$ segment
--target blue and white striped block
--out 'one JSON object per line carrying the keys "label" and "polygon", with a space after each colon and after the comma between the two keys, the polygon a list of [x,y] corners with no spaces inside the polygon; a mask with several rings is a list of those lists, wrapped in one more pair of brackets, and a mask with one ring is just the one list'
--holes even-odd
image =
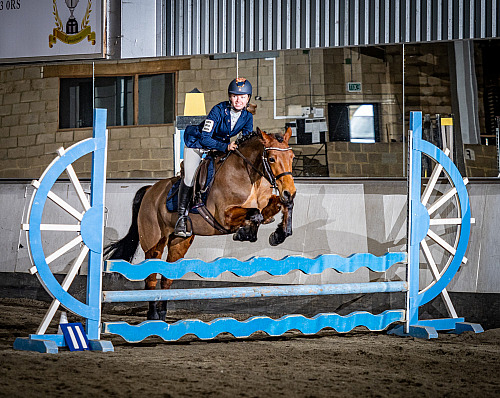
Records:
{"label": "blue and white striped block", "polygon": [[61,329],[65,339],[65,341],[70,351],[81,351],[90,350],[89,345],[89,341],[83,327],[82,323],[67,323],[63,324],[60,324]]}

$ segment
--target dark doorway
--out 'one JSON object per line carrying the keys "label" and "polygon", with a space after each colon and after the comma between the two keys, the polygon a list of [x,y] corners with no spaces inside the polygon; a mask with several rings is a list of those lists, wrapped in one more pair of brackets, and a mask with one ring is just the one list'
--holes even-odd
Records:
{"label": "dark doorway", "polygon": [[329,103],[328,108],[329,132],[329,141],[342,141],[362,143],[372,143],[380,141],[379,120],[379,105],[375,103]]}

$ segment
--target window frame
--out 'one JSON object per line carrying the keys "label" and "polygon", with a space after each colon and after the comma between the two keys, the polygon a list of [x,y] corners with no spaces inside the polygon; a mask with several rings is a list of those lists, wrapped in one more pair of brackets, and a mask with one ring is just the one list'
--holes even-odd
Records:
{"label": "window frame", "polygon": [[[375,143],[381,142],[380,125],[380,103],[373,101],[364,101],[360,102],[331,102],[327,104],[328,110],[328,142],[351,142],[350,139],[349,111],[349,106],[354,105],[373,105],[374,115],[374,123]],[[335,108],[347,108],[347,120],[341,113],[339,117],[334,117]],[[340,122],[343,122],[344,129],[340,133],[334,134],[335,130],[331,127]],[[349,134],[349,139],[344,139],[347,138],[345,132],[347,131]]]}
{"label": "window frame", "polygon": [[[127,77],[129,76],[133,78],[133,124],[120,126],[107,126],[108,129],[118,128],[145,127],[170,126],[174,126],[177,113],[177,91],[179,74],[178,70],[166,71],[148,71],[146,70],[134,73],[127,73],[103,74],[95,75],[94,78],[109,77]],[[155,124],[139,124],[139,77],[143,75],[162,75],[164,74],[174,74],[173,81],[174,79],[174,93],[173,97],[174,105],[174,119],[171,123]],[[58,100],[58,119],[57,123],[58,127],[57,131],[66,131],[83,130],[92,128],[91,126],[87,127],[60,128],[60,109],[61,87],[61,80],[64,79],[74,78],[85,79],[85,78],[92,79],[92,75],[82,75],[77,74],[73,75],[64,75],[58,76],[58,93],[59,91]]]}

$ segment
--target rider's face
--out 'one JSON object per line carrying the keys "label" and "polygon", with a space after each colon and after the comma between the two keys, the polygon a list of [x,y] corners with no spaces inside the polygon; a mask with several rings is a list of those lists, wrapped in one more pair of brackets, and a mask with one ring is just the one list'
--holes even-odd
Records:
{"label": "rider's face", "polygon": [[249,95],[245,94],[238,95],[232,94],[231,93],[229,97],[232,107],[238,111],[239,111],[245,108],[249,100]]}

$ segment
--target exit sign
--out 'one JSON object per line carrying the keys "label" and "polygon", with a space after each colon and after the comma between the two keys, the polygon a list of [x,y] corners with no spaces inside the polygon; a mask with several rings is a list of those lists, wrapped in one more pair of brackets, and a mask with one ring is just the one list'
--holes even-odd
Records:
{"label": "exit sign", "polygon": [[347,85],[347,91],[350,92],[362,92],[362,86],[361,82],[348,82]]}

